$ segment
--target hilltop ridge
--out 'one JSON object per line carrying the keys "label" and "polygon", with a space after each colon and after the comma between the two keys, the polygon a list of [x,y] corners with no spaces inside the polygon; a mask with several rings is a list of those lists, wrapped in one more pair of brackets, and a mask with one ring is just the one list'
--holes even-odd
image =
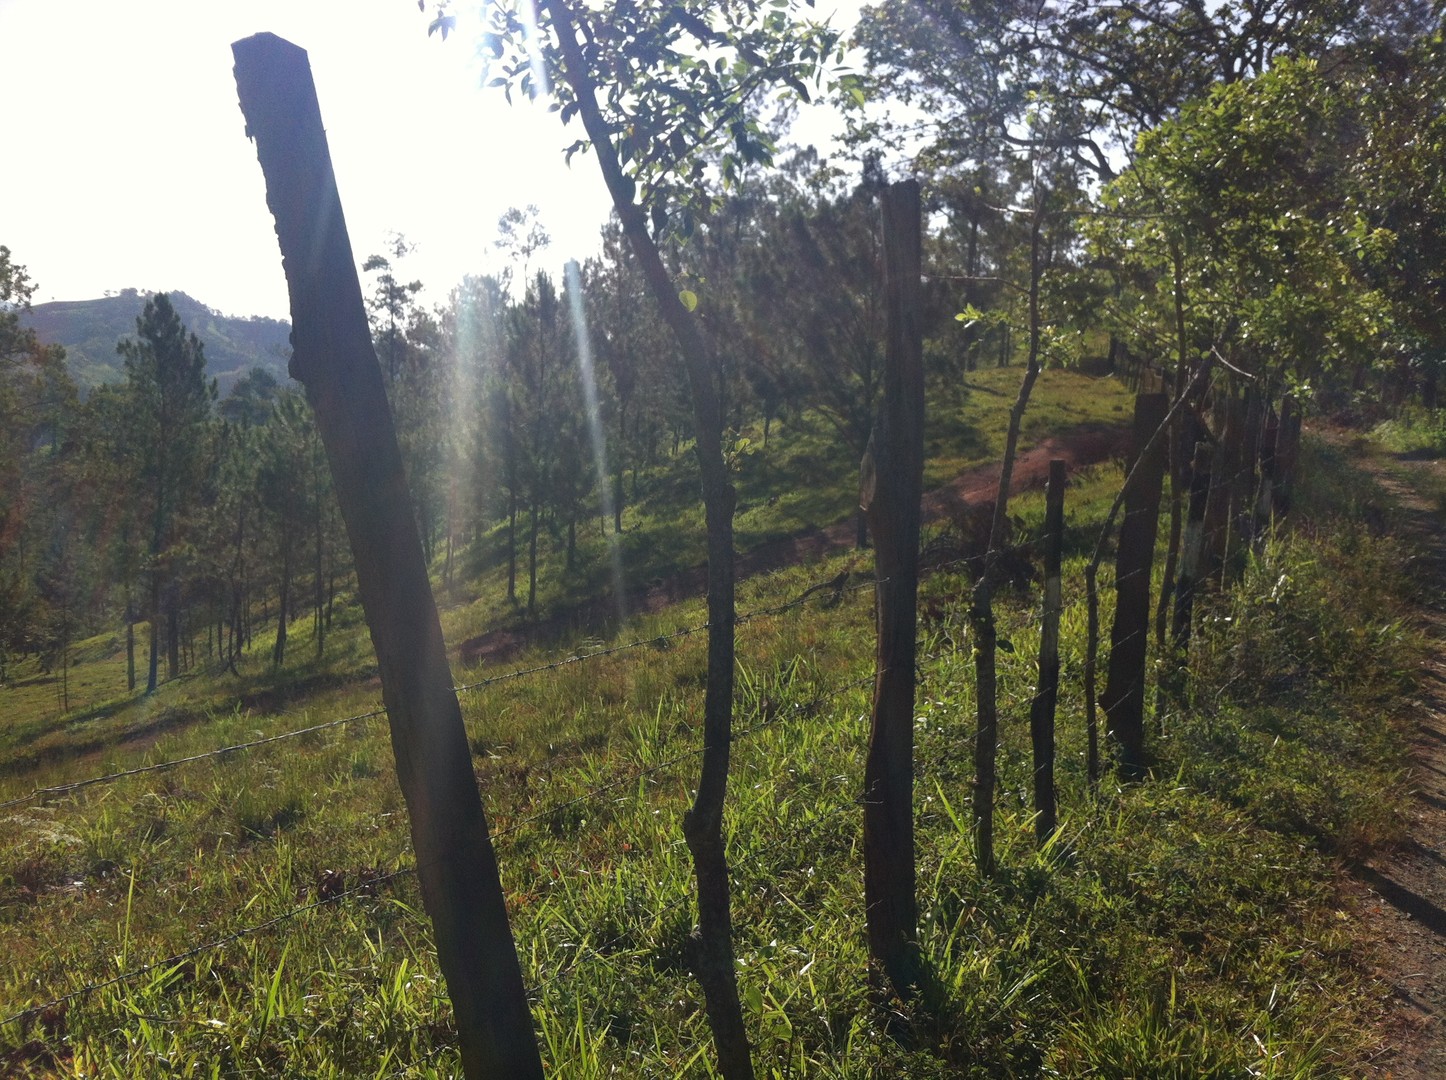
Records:
{"label": "hilltop ridge", "polygon": [[[114,295],[86,300],[49,302],[35,305],[21,320],[46,343],[64,346],[71,375],[84,388],[122,380],[125,371],[115,346],[120,339],[135,336],[135,321],[153,292],[127,288]],[[290,350],[290,323],[263,316],[240,317],[222,314],[180,290],[167,293],[187,329],[197,335],[204,345],[208,375],[216,379],[222,396],[251,368],[261,366],[284,381]]]}

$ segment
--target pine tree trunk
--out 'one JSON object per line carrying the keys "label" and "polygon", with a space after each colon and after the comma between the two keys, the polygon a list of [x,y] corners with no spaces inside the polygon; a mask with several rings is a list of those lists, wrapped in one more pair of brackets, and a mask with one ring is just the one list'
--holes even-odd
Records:
{"label": "pine tree trunk", "polygon": [[509,494],[509,516],[507,537],[508,551],[507,597],[510,603],[516,604],[516,537],[517,499],[514,491]]}
{"label": "pine tree trunk", "polygon": [[156,611],[149,620],[149,645],[148,668],[146,695],[154,694],[158,686],[159,664],[159,633],[158,626],[160,615]]}
{"label": "pine tree trunk", "polygon": [[535,609],[537,585],[537,563],[539,524],[539,511],[535,495],[530,504],[529,539],[528,549],[529,553],[529,583],[526,610],[529,617],[535,615]]}
{"label": "pine tree trunk", "polygon": [[283,565],[280,585],[277,632],[272,655],[273,667],[280,667],[284,662],[285,649],[287,637],[287,618],[291,578],[291,564],[289,543],[283,545]]}
{"label": "pine tree trunk", "polygon": [[149,641],[148,669],[146,695],[154,694],[158,686],[160,650],[161,645],[159,624],[162,617],[161,604],[161,585],[159,573],[153,569],[150,575],[148,605]]}
{"label": "pine tree trunk", "polygon": [[134,607],[128,588],[125,608],[126,634],[127,688],[128,692],[134,692],[136,685],[135,645],[134,626],[135,616]]}
{"label": "pine tree trunk", "polygon": [[323,558],[323,538],[321,505],[321,492],[316,489],[316,512],[314,520],[315,541],[314,564],[314,632],[316,643],[316,658],[319,662],[323,658],[325,631],[324,621]]}
{"label": "pine tree trunk", "polygon": [[173,680],[178,677],[180,670],[180,646],[179,587],[174,582],[168,590],[167,617],[168,651],[168,678]]}

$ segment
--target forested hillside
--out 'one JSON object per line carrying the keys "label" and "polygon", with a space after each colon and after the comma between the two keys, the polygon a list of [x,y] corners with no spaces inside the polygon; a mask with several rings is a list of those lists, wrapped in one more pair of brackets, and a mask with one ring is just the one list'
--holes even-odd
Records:
{"label": "forested hillside", "polygon": [[[134,289],[123,289],[113,295],[90,300],[56,301],[34,305],[22,316],[21,327],[34,331],[42,343],[63,347],[69,372],[81,388],[121,381],[125,373],[115,343],[135,332],[135,321],[148,297]],[[206,348],[207,376],[216,379],[221,392],[227,393],[239,378],[254,367],[264,368],[281,381],[286,375],[286,363],[290,352],[289,323],[261,316],[246,317],[223,315],[180,291],[167,294],[184,322]]]}

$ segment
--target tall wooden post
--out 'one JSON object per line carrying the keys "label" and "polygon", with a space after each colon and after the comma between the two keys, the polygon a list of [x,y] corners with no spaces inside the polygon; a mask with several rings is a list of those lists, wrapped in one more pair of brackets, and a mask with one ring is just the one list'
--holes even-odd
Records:
{"label": "tall wooden post", "polygon": [[898,996],[907,999],[918,987],[920,972],[917,932],[913,823],[913,726],[916,656],[916,614],[923,463],[924,389],[922,358],[920,188],[915,180],[890,185],[883,194],[883,242],[887,328],[884,383],[879,414],[862,469],[860,499],[875,545],[877,625],[876,672],[870,741],[864,777],[864,838],[865,890],[869,951]]}
{"label": "tall wooden post", "polygon": [[1038,689],[1031,705],[1031,731],[1033,756],[1034,799],[1037,839],[1042,844],[1054,833],[1057,822],[1056,799],[1054,779],[1055,747],[1055,722],[1060,670],[1059,651],[1059,632],[1062,609],[1062,560],[1066,461],[1059,459],[1050,461],[1046,500],[1044,559],[1045,589],[1038,667],[1039,675]]}
{"label": "tall wooden post", "polygon": [[1128,779],[1140,779],[1147,769],[1143,721],[1151,575],[1167,450],[1164,439],[1151,439],[1168,416],[1169,404],[1166,394],[1140,394],[1136,400],[1133,430],[1139,471],[1130,484],[1124,503],[1116,565],[1116,610],[1112,628],[1107,680],[1101,703],[1107,718],[1107,729],[1118,745],[1121,775]]}
{"label": "tall wooden post", "polygon": [[464,1071],[467,1078],[541,1078],[543,1074],[501,885],[410,502],[394,427],[371,337],[306,51],[269,33],[233,43],[239,100],[264,173],[290,294],[293,328],[291,374],[304,384],[322,436],[355,560],[358,587],[378,661],[400,785],[408,807],[417,871],[454,1013]]}

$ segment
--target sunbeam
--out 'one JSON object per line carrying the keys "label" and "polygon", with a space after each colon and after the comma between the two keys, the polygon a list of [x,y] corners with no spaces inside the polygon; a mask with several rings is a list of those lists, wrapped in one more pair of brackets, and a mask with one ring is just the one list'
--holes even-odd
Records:
{"label": "sunbeam", "polygon": [[[613,498],[608,482],[609,473],[601,421],[590,340],[583,303],[582,283],[579,265],[574,259],[565,264],[565,278],[589,430],[603,511],[604,520],[613,516]],[[608,547],[619,623],[626,618],[625,584],[617,532],[609,535],[603,529]]]}

